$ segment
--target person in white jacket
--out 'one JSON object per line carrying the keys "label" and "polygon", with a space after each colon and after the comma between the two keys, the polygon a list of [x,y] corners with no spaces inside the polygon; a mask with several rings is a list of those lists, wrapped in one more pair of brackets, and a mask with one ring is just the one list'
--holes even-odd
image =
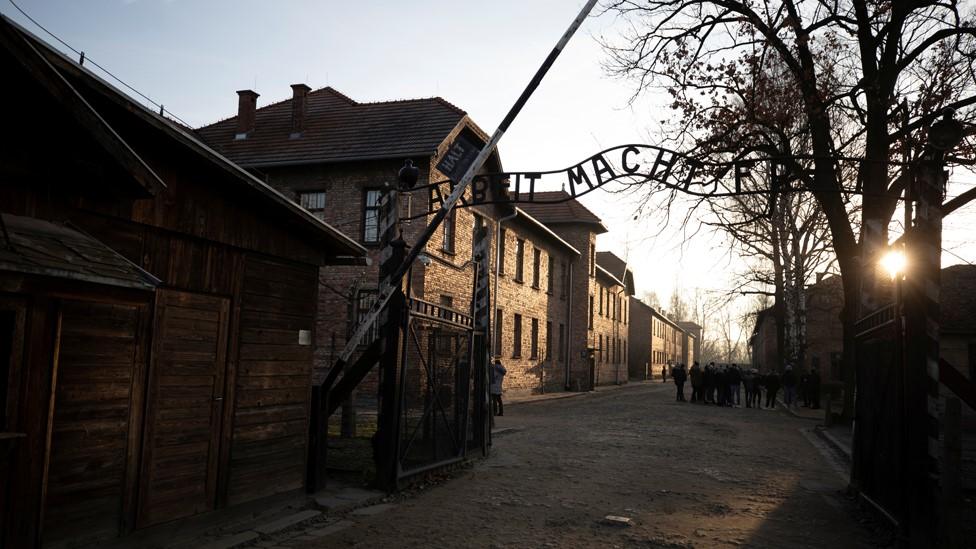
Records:
{"label": "person in white jacket", "polygon": [[499,358],[495,358],[491,371],[491,380],[490,391],[492,410],[493,414],[497,416],[503,416],[502,389],[504,377],[507,373],[506,369]]}

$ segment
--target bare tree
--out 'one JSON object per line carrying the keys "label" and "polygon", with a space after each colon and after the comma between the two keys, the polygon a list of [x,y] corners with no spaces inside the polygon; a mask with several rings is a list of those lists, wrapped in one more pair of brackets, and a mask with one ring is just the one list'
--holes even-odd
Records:
{"label": "bare tree", "polygon": [[[826,217],[844,286],[844,360],[854,367],[854,322],[877,296],[866,271],[887,243],[888,228],[908,179],[898,158],[914,159],[920,154],[928,125],[948,107],[956,109],[964,121],[972,122],[976,100],[974,29],[971,16],[957,2],[899,2],[771,0],[610,0],[606,6],[631,21],[633,32],[606,44],[610,57],[609,68],[617,74],[634,78],[638,92],[659,84],[673,96],[678,120],[672,137],[707,156],[725,159],[742,155],[720,144],[724,142],[775,156],[787,177],[812,194]],[[975,190],[942,205],[947,214],[976,196]],[[798,121],[796,135],[781,135],[785,115]],[[853,391],[847,391],[845,413],[852,414]],[[857,188],[844,187],[852,180]]]}

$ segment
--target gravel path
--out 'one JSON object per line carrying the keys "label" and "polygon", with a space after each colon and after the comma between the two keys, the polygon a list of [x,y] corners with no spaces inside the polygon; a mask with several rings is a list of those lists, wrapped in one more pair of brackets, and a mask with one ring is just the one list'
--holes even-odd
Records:
{"label": "gravel path", "polygon": [[[673,385],[640,384],[578,397],[508,407],[495,428],[513,428],[495,439],[491,456],[445,482],[370,515],[354,516],[352,525],[318,540],[290,540],[291,547],[459,548],[610,547],[630,548],[691,547],[847,548],[883,546],[881,534],[876,534],[842,494],[845,482],[841,474],[826,461],[804,432],[815,424],[774,410],[727,409],[673,402]],[[631,526],[608,525],[606,515],[630,518]]]}

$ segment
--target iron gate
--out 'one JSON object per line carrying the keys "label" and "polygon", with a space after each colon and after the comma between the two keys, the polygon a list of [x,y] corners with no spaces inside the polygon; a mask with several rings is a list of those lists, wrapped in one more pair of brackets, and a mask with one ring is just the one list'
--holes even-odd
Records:
{"label": "iron gate", "polygon": [[906,424],[905,410],[904,373],[901,330],[901,318],[895,305],[888,305],[858,321],[856,325],[856,358],[858,387],[871,389],[857,391],[855,404],[856,412],[855,435],[853,439],[852,483],[859,493],[896,520],[901,522],[906,512],[906,487],[905,483],[907,463],[905,453],[906,435],[903,428]]}
{"label": "iron gate", "polygon": [[399,392],[396,481],[431,468],[445,465],[464,458],[473,441],[471,427],[474,423],[477,398],[472,381],[473,318],[456,310],[417,299],[407,299],[406,321],[398,374]]}

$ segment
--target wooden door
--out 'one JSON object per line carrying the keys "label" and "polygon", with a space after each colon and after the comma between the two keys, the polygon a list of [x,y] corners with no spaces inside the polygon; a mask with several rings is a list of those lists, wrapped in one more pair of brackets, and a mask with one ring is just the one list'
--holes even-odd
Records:
{"label": "wooden door", "polygon": [[19,377],[23,352],[25,308],[21,301],[0,297],[0,548],[8,547],[5,533],[10,527],[12,504],[8,490],[13,472],[12,462],[18,445],[25,443],[26,434],[19,431],[16,412],[19,395]]}
{"label": "wooden door", "polygon": [[142,527],[192,515],[214,508],[216,491],[220,432],[223,403],[229,309],[229,300],[221,297],[160,289],[157,294],[146,427],[144,443],[138,526]]}

